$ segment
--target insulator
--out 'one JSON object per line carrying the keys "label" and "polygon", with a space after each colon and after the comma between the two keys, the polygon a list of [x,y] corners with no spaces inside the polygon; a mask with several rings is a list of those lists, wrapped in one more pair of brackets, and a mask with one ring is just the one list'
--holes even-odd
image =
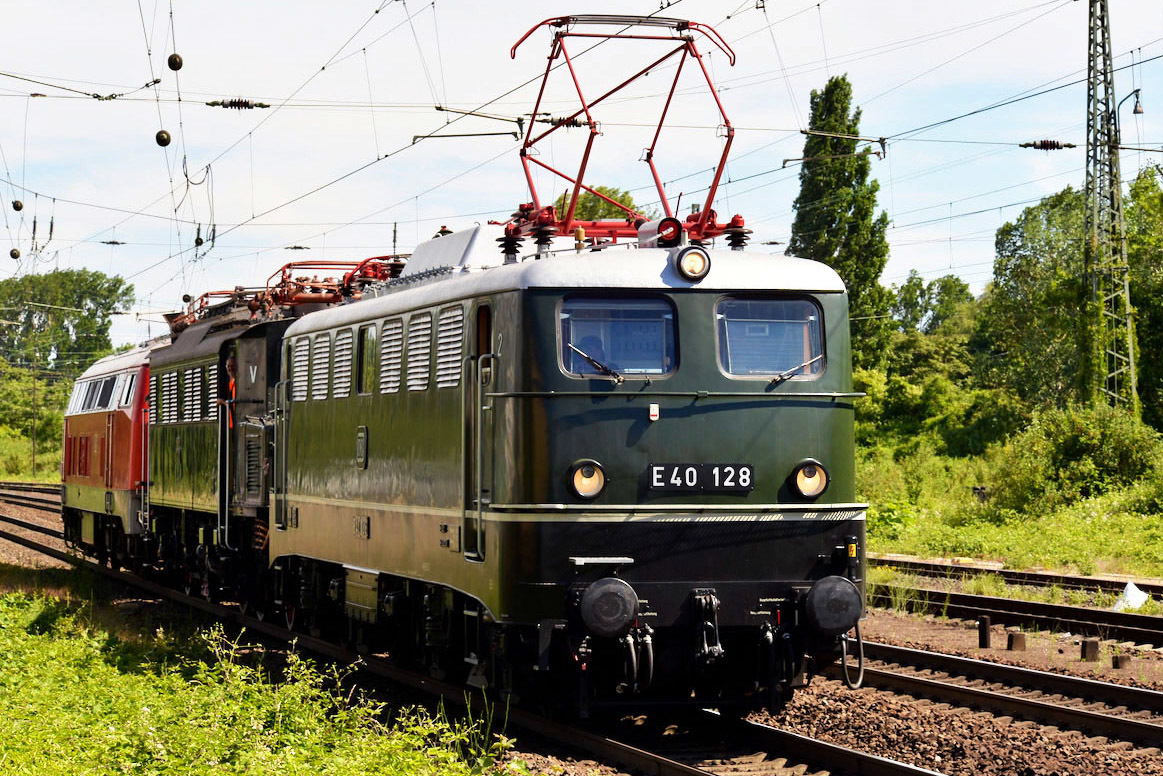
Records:
{"label": "insulator", "polygon": [[723,231],[729,246],[733,250],[742,250],[746,245],[752,230],[741,227],[730,227]]}
{"label": "insulator", "polygon": [[182,57],[176,53],[172,53],[167,60],[167,65],[171,71],[179,71],[183,65]]}
{"label": "insulator", "polygon": [[182,298],[182,302],[186,304],[189,304],[192,300],[192,296],[189,294],[183,294]]}
{"label": "insulator", "polygon": [[269,104],[253,100],[248,98],[237,97],[225,100],[216,100],[205,103],[207,106],[241,110],[259,108],[270,108]]}
{"label": "insulator", "polygon": [[1046,151],[1055,150],[1061,150],[1069,148],[1074,148],[1075,144],[1049,139],[1041,139],[1043,140],[1034,141],[1020,144],[1020,147]]}
{"label": "insulator", "polygon": [[496,240],[507,262],[514,262],[523,242],[523,238],[516,235],[506,235]]}
{"label": "insulator", "polygon": [[548,225],[539,227],[534,233],[535,242],[540,248],[551,244],[553,237],[557,234],[558,230],[555,226]]}
{"label": "insulator", "polygon": [[204,240],[201,236],[201,228],[200,223],[197,227],[197,231],[194,243],[196,247],[200,247],[204,244]]}
{"label": "insulator", "polygon": [[10,257],[15,260],[20,258],[21,254],[20,250],[16,248],[10,249]]}
{"label": "insulator", "polygon": [[155,136],[156,143],[161,147],[165,147],[169,145],[171,141],[170,133],[164,129],[158,131]]}
{"label": "insulator", "polygon": [[12,203],[13,210],[18,212],[22,210],[24,206],[21,200],[14,200]]}

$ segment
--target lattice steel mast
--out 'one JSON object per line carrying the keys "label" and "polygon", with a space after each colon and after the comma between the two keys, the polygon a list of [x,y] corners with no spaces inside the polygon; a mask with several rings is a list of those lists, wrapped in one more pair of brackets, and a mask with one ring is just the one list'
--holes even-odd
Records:
{"label": "lattice steel mast", "polygon": [[1084,323],[1083,380],[1084,395],[1092,402],[1104,397],[1112,404],[1139,414],[1135,365],[1135,341],[1124,228],[1119,153],[1120,142],[1111,53],[1108,0],[1089,0],[1088,126],[1087,165],[1085,186],[1086,212],[1085,268],[1090,291],[1087,319]]}

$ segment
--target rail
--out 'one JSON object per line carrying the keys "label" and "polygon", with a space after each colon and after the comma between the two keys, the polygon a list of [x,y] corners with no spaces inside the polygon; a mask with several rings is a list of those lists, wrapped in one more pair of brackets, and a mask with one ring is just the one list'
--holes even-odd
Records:
{"label": "rail", "polygon": [[[993,713],[1034,720],[1059,727],[1087,731],[1094,735],[1155,745],[1163,736],[1163,692],[945,654],[865,642],[865,658],[885,665],[865,665],[865,684],[870,687],[926,697],[968,707],[986,709]],[[1151,719],[1132,718],[1129,710],[1156,715]],[[922,669],[941,672],[944,676],[922,675],[915,673]],[[980,686],[972,680],[1005,686]],[[1095,703],[1105,705],[1106,709],[1093,709]],[[828,673],[835,678],[839,673],[831,668]],[[1066,699],[1076,700],[1072,706]]]}
{"label": "rail", "polygon": [[35,483],[8,481],[0,481],[0,491],[19,491],[59,495],[61,487],[59,483]]}
{"label": "rail", "polygon": [[922,577],[956,579],[969,576],[996,575],[1008,584],[1042,587],[1056,587],[1064,589],[1117,593],[1123,590],[1128,581],[1134,581],[1135,585],[1148,594],[1155,596],[1163,596],[1163,584],[1134,580],[1121,580],[1075,575],[1005,569],[997,569],[952,563],[941,563],[930,561],[876,557],[868,557],[869,565],[895,569]]}
{"label": "rail", "polygon": [[902,603],[909,611],[966,619],[989,616],[993,624],[1018,626],[1058,632],[1063,631],[1156,646],[1163,645],[1163,617],[1014,599],[956,593],[930,589],[888,585],[881,585],[869,593],[869,604],[889,608]]}

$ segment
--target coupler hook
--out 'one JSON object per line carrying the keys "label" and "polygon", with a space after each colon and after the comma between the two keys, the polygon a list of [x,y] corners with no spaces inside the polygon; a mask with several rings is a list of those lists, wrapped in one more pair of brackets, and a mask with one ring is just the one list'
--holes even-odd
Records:
{"label": "coupler hook", "polygon": [[694,594],[695,609],[700,621],[697,627],[699,636],[696,646],[696,658],[705,665],[712,665],[726,653],[720,644],[717,622],[717,614],[720,603],[713,590],[696,590]]}

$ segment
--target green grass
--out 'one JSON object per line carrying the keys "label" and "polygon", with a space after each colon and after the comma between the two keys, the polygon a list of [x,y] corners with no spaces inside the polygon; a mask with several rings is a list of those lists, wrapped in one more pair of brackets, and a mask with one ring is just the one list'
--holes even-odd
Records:
{"label": "green grass", "polygon": [[228,639],[219,628],[202,631],[192,640],[158,629],[148,640],[125,640],[93,625],[89,606],[21,592],[0,594],[0,772],[7,774],[223,774],[266,773],[341,776],[360,774],[467,774],[493,771],[509,740],[489,734],[491,720],[459,722],[413,709],[389,716],[384,706],[360,695],[342,670],[322,671],[294,652],[280,656],[271,667],[262,651]]}
{"label": "green grass", "polygon": [[62,455],[59,443],[51,445],[40,444],[37,449],[35,473],[32,468],[32,453],[31,442],[25,438],[11,435],[11,433],[0,433],[0,479],[40,482],[52,482],[59,481],[61,459]]}
{"label": "green grass", "polygon": [[857,465],[858,498],[869,503],[869,547],[874,552],[910,554],[925,557],[961,557],[998,560],[1013,568],[1045,568],[1085,574],[1114,573],[1142,577],[1163,577],[1163,480],[1155,478],[1043,513],[1025,514],[995,508],[990,502],[980,503],[971,492],[974,485],[989,486],[998,468],[1006,464],[997,454],[974,458],[952,458],[938,454],[923,439],[895,448],[887,444],[859,449]]}

